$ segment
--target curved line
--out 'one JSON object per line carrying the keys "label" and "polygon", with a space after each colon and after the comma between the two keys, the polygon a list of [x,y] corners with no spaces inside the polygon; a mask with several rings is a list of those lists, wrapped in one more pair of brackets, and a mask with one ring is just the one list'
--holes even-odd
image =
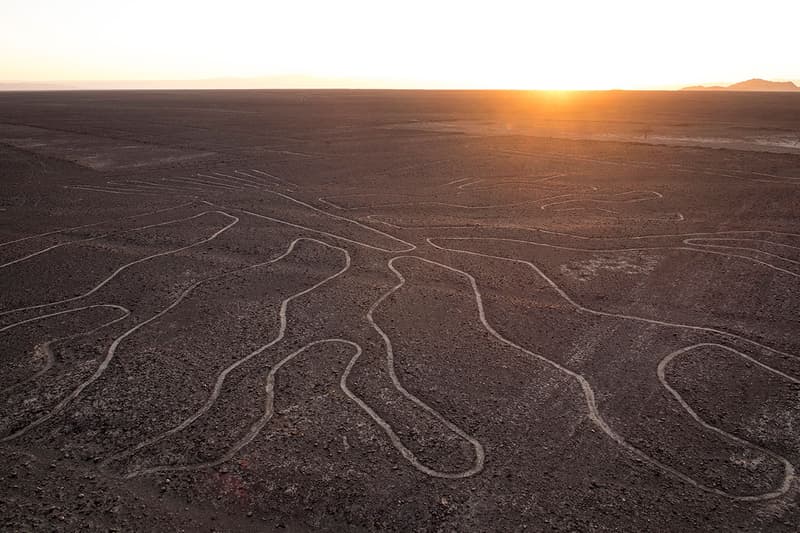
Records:
{"label": "curved line", "polygon": [[244,190],[244,188],[212,183],[186,177],[169,177],[160,179],[165,182],[169,182],[177,184],[179,186],[183,186],[196,188],[205,192],[221,192],[218,190],[230,190],[235,191]]}
{"label": "curved line", "polygon": [[43,315],[17,322],[0,328],[1,333],[18,326],[52,317],[81,311],[94,308],[109,308],[123,311],[123,316],[104,323],[97,327],[91,330],[64,337],[53,339],[39,345],[44,351],[47,358],[45,366],[27,378],[15,384],[0,390],[0,394],[6,394],[29,382],[33,381],[46,373],[54,365],[54,355],[50,349],[50,345],[56,342],[67,340],[80,336],[89,335],[117,322],[123,320],[131,315],[131,311],[121,305],[107,304],[96,304]]}
{"label": "curved line", "polygon": [[260,189],[261,187],[248,180],[241,178],[234,178],[235,181],[232,181],[228,178],[216,175],[216,172],[212,172],[208,174],[198,172],[194,176],[208,180],[212,180],[213,183],[217,183],[229,186],[234,186],[240,189],[243,187],[253,189]]}
{"label": "curved line", "polygon": [[[449,479],[457,479],[471,476],[481,471],[484,467],[485,453],[483,446],[475,439],[406,389],[399,380],[395,370],[393,346],[389,337],[374,320],[374,312],[387,298],[402,287],[407,281],[394,266],[394,262],[400,258],[414,256],[398,256],[389,260],[388,266],[400,282],[386,292],[377,300],[373,304],[368,311],[366,317],[371,326],[382,338],[386,353],[387,371],[396,390],[413,403],[420,407],[445,425],[449,430],[468,442],[472,446],[475,453],[475,462],[470,469],[460,472],[443,472],[432,469],[421,463],[411,451],[402,442],[386,423],[382,423],[373,415],[374,411],[370,409],[367,411],[381,426],[404,457],[419,470],[431,476]],[[358,402],[365,409],[367,404]]]}
{"label": "curved line", "polygon": [[[340,195],[333,197],[321,197],[317,199],[337,209],[349,211],[372,208],[377,208],[410,207],[424,205],[435,205],[454,208],[479,210],[514,207],[563,198],[573,197],[580,193],[567,193],[541,198],[503,204],[485,205],[477,205],[457,204],[433,201],[406,202],[365,205],[350,207],[345,207],[331,200],[334,198],[340,198],[358,196],[380,196],[380,193],[364,193],[362,194]],[[610,200],[585,198],[569,199],[568,201],[591,201],[611,203],[630,203],[648,200],[649,198],[643,198],[631,200]],[[626,191],[628,192],[616,193],[610,196],[619,196],[637,193],[647,193],[655,195],[654,197],[663,197],[660,193],[653,191]],[[562,202],[555,202],[542,205],[541,209],[557,204]]]}
{"label": "curved line", "polygon": [[[287,250],[282,254],[274,259],[245,268],[235,272],[242,272],[278,262],[292,253],[299,241],[311,241],[343,253],[345,258],[345,266],[341,269],[317,283],[284,299],[281,303],[279,311],[279,330],[277,335],[267,343],[231,364],[218,374],[211,394],[200,408],[177,425],[164,432],[145,440],[134,446],[111,456],[102,462],[102,467],[121,458],[127,457],[184,429],[201,417],[212,407],[221,393],[226,378],[235,369],[279,342],[285,337],[287,326],[287,313],[288,305],[294,300],[313,291],[345,273],[351,267],[351,258],[347,250],[310,238],[298,238],[291,242]],[[134,332],[145,324],[141,324],[131,329],[122,336],[120,340]],[[119,343],[115,341],[114,350]]]}
{"label": "curved line", "polygon": [[[534,264],[528,261],[464,250],[449,248],[435,244],[429,238],[427,243],[440,250],[513,262],[528,266],[567,302],[580,311],[599,316],[605,316],[670,327],[674,327],[688,330],[708,332],[736,339],[768,351],[772,353],[798,359],[800,356],[781,351],[739,335],[722,330],[707,327],[668,322],[631,315],[600,311],[583,306],[574,300],[539,268]],[[472,238],[442,238],[439,240],[467,240]],[[710,251],[706,253],[713,253],[719,255],[729,255]],[[688,250],[703,251],[690,248],[685,248]]]}
{"label": "curved line", "polygon": [[[370,214],[366,218],[381,224],[398,229],[409,230],[452,229],[472,229],[476,228],[499,229],[509,229],[543,233],[583,240],[599,241],[608,240],[633,240],[697,236],[701,238],[705,235],[752,234],[759,234],[764,233],[772,235],[800,238],[800,234],[791,233],[768,230],[726,230],[707,232],[668,234],[650,234],[635,236],[623,236],[613,237],[584,235],[555,231],[540,227],[502,224],[485,224],[477,222],[473,224],[449,225],[421,225],[415,226],[401,225],[375,218],[382,215]],[[775,244],[781,243],[754,239],[757,241]]]}
{"label": "curved line", "polygon": [[305,207],[314,211],[335,219],[341,220],[358,226],[381,235],[395,241],[403,244],[409,247],[408,249],[396,250],[394,252],[401,252],[410,251],[416,248],[416,246],[410,243],[389,234],[363,224],[354,220],[338,215],[333,214],[318,208],[312,205],[280,192],[279,191],[264,191],[276,195]]}
{"label": "curved line", "polygon": [[179,219],[153,225],[154,226],[165,225],[177,222],[193,219],[211,213],[217,213],[234,220],[209,237],[188,245],[179,248],[157,253],[128,263],[118,268],[110,275],[101,281],[91,289],[83,294],[76,296],[64,299],[31,306],[13,309],[0,312],[0,316],[18,312],[41,308],[79,300],[89,296],[97,291],[112,280],[119,274],[130,267],[149,260],[155,258],[172,254],[192,248],[208,242],[214,239],[232,227],[239,222],[239,218],[220,211],[208,211],[183,219]]}
{"label": "curved line", "polygon": [[322,211],[314,207],[314,209],[334,218],[339,218],[375,232],[407,245],[409,247],[399,250],[395,250],[387,249],[365,243],[322,230],[320,230],[297,224],[240,208],[229,207],[204,201],[208,205],[232,211],[236,211],[284,225],[323,235],[339,240],[347,242],[378,251],[389,253],[400,253],[407,252],[417,249],[416,245],[413,244],[370,227],[358,222]]}
{"label": "curved line", "polygon": [[221,176],[213,175],[211,174],[217,174],[215,171],[210,174],[197,173],[196,176],[210,180],[216,180],[216,182],[221,182],[227,185],[235,185],[241,188],[242,187],[253,189],[261,189],[261,186],[255,184],[249,180],[243,178],[239,178],[233,177],[235,181],[231,183],[230,179]]}
{"label": "curved line", "polygon": [[569,203],[582,202],[607,203],[635,203],[650,200],[656,198],[663,198],[663,195],[655,191],[629,191],[613,194],[610,196],[622,196],[634,194],[652,194],[653,196],[646,198],[636,198],[628,200],[599,199],[595,198],[578,198],[553,202],[539,206],[543,210],[551,206]]}
{"label": "curved line", "polygon": [[118,182],[115,180],[109,180],[107,183],[111,185],[130,185],[141,190],[143,189],[148,190],[184,195],[197,196],[190,194],[198,191],[200,189],[193,189],[191,190],[183,188],[173,187],[163,183],[158,184],[141,180],[129,180],[126,182]]}
{"label": "curved line", "polygon": [[669,385],[665,374],[666,366],[677,356],[699,347],[716,347],[738,355],[770,372],[780,376],[796,384],[800,384],[800,380],[770,367],[739,351],[730,347],[716,343],[700,343],[682,348],[667,355],[660,361],[657,370],[658,379],[661,383],[691,417],[703,427],[720,435],[724,438],[734,443],[754,448],[760,451],[782,463],[784,467],[784,479],[780,488],[759,499],[765,499],[777,497],[788,492],[795,477],[795,470],[793,465],[783,456],[744,439],[735,436],[707,422],[700,417],[674,388]]}
{"label": "curved line", "polygon": [[[619,160],[608,160],[578,157],[566,154],[552,153],[548,154],[540,153],[529,153],[516,150],[498,150],[499,153],[549,159],[591,162],[621,166],[657,169],[662,167],[653,163],[641,161]],[[679,172],[690,173],[696,172],[711,175],[751,181],[763,182],[787,185],[795,185],[790,181],[772,181],[755,179],[747,176],[747,174],[760,174],[753,172],[730,169],[723,172],[717,169],[707,168],[699,168],[687,167],[679,165],[671,165],[672,169]],[[800,178],[775,176],[784,180],[796,180]],[[725,174],[724,172],[736,172],[744,175]]]}
{"label": "curved line", "polygon": [[774,243],[769,241],[746,239],[715,239],[691,238],[681,241],[685,244],[695,246],[707,248],[742,250],[750,251],[762,254],[769,257],[795,264],[800,265],[800,261],[795,260],[776,254],[771,253],[757,248],[737,246],[732,246],[709,244],[694,242],[697,241],[722,241],[726,242],[733,241],[751,241],[778,245],[796,249],[800,249],[796,247],[788,245],[783,245],[779,243]]}
{"label": "curved line", "polygon": [[[743,259],[789,275],[795,277],[800,277],[800,274],[782,268],[748,256],[736,254],[720,252],[705,249],[700,247],[668,246],[637,247],[627,248],[604,249],[578,248],[509,238],[489,237],[438,237],[439,240],[488,240],[519,243],[570,251],[601,253],[616,252],[630,252],[660,250],[682,250]],[[513,260],[509,258],[477,253],[475,254],[493,258]],[[463,250],[451,249],[443,248],[447,250],[462,253],[473,253]],[[433,246],[438,248],[428,237],[427,242]],[[520,261],[526,263],[526,261]]]}
{"label": "curved line", "polygon": [[[130,479],[139,476],[162,472],[196,470],[216,466],[230,460],[242,449],[255,439],[274,414],[275,376],[280,369],[297,356],[313,346],[325,343],[342,343],[352,346],[356,349],[355,359],[361,354],[361,347],[355,343],[341,338],[331,338],[314,341],[291,353],[273,366],[267,376],[267,382],[265,387],[266,397],[264,412],[250,427],[247,433],[242,437],[222,455],[215,459],[199,463],[179,465],[162,465],[131,471],[121,476],[122,479]],[[108,460],[101,462],[101,467],[106,466]]]}
{"label": "curved line", "polygon": [[157,194],[149,191],[136,191],[128,189],[115,189],[92,186],[84,185],[64,185],[64,189],[75,189],[80,191],[99,192],[103,192],[109,194],[120,194],[149,195]]}
{"label": "curved line", "polygon": [[[572,194],[564,194],[550,197],[523,201],[506,204],[488,205],[477,205],[455,204],[433,201],[408,202],[400,203],[392,203],[372,205],[366,205],[351,207],[345,207],[335,203],[330,200],[331,197],[323,197],[317,199],[327,204],[340,210],[350,211],[362,209],[377,208],[411,207],[425,205],[434,205],[453,208],[483,210],[488,209],[514,207],[531,204],[552,199],[569,196]],[[376,197],[379,194],[375,193]]]}
{"label": "curved line", "polygon": [[275,175],[271,173],[269,173],[256,169],[250,169],[250,171],[258,173],[283,183],[289,187],[296,188],[300,186],[284,178]]}
{"label": "curved line", "polygon": [[[488,182],[487,185],[474,190],[482,190],[499,187],[504,185],[515,184],[530,186],[535,186],[537,184],[557,178],[569,176],[569,173],[556,173],[545,176],[528,176],[533,179],[526,180],[517,176],[511,176],[487,178],[480,178],[467,183],[463,183],[457,187],[460,191],[471,187],[481,182]],[[512,179],[516,181],[500,181]],[[472,178],[465,178],[462,182]],[[565,184],[564,185],[569,186],[572,184]]]}
{"label": "curved line", "polygon": [[651,457],[636,447],[627,442],[623,437],[614,431],[601,415],[597,407],[593,389],[583,375],[572,371],[542,355],[526,349],[501,335],[489,323],[485,314],[482,297],[475,278],[466,272],[437,262],[413,256],[400,256],[392,259],[392,261],[403,257],[415,259],[444,268],[465,277],[469,282],[473,291],[480,321],[488,332],[503,343],[516,349],[526,354],[531,358],[541,361],[566,374],[576,380],[581,387],[588,411],[589,419],[608,436],[619,445],[646,463],[671,475],[703,491],[739,501],[758,501],[772,499],[785,493],[790,486],[793,477],[785,479],[780,489],[767,493],[744,496],[732,494],[700,483],[689,476]]}
{"label": "curved line", "polygon": [[[277,260],[278,259],[215,275],[196,282],[188,287],[168,306],[146,320],[135,325],[114,340],[108,350],[104,359],[90,378],[78,386],[68,397],[63,400],[49,413],[40,417],[27,426],[8,436],[0,438],[0,442],[6,442],[17,438],[50,419],[64,409],[69,403],[80,395],[84,389],[90,385],[100,377],[113,359],[118,347],[123,340],[151,322],[163,316],[178,305],[197,287],[205,283],[230,275],[246,271]],[[316,240],[312,239],[300,238],[293,241],[306,240]],[[323,242],[325,246],[336,248]]]}
{"label": "curved line", "polygon": [[10,261],[6,263],[0,264],[0,269],[4,268],[9,266],[32,258],[55,249],[69,245],[80,244],[104,238],[113,235],[123,234],[171,224],[196,218],[201,215],[196,215],[188,217],[132,228],[120,230],[113,230],[103,234],[92,237],[70,241],[62,242],[42,249],[17,259]]}

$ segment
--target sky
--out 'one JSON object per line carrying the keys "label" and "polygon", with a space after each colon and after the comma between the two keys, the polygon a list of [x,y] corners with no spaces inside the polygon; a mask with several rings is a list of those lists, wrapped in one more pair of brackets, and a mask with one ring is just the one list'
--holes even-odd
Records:
{"label": "sky", "polygon": [[755,77],[800,82],[800,43],[797,39],[800,0],[613,0],[441,1],[281,0],[0,0],[0,82],[111,81],[121,86],[143,80],[186,80],[283,77],[281,82],[359,87],[560,89],[669,89],[695,84],[731,83]]}

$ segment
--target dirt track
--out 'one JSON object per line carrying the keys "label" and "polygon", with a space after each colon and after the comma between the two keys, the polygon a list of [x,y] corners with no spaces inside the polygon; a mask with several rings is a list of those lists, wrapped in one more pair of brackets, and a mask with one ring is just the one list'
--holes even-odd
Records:
{"label": "dirt track", "polygon": [[[526,93],[230,92],[193,92],[0,94],[0,340],[3,366],[0,375],[0,523],[4,529],[289,530],[796,530],[800,517],[797,471],[800,460],[800,152],[784,141],[800,135],[800,99],[797,95],[596,93],[559,103]],[[658,144],[637,137],[645,127],[664,138],[733,139],[740,150]],[[759,140],[780,138],[782,154],[755,150],[775,147]],[[636,142],[597,141],[604,135]]]}

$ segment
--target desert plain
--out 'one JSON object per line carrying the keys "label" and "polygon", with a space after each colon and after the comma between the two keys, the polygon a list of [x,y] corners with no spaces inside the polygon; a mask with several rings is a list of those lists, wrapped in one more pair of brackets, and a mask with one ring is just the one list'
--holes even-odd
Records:
{"label": "desert plain", "polygon": [[1,530],[327,531],[797,531],[800,516],[800,95],[775,93],[331,91],[145,91],[0,93],[0,526]]}

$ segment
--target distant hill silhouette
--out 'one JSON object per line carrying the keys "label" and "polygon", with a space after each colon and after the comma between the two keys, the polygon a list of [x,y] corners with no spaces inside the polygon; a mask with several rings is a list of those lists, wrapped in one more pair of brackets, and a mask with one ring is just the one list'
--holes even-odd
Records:
{"label": "distant hill silhouette", "polygon": [[686,87],[682,90],[717,90],[732,91],[781,92],[800,91],[800,88],[791,81],[779,82],[755,78],[728,86],[696,86]]}

